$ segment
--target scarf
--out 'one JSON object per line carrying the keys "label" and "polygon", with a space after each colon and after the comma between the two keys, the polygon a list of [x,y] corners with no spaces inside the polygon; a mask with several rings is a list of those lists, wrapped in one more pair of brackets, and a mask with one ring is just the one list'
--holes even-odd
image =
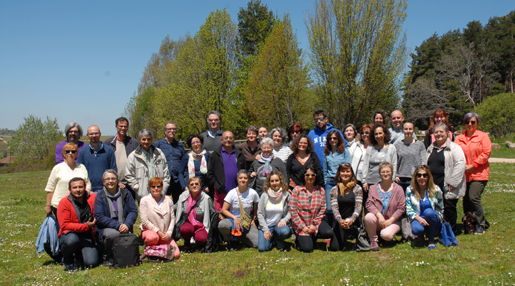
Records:
{"label": "scarf", "polygon": [[193,197],[190,192],[190,196],[188,197],[186,210],[187,214],[189,212],[188,220],[193,226],[196,232],[200,230],[204,229],[204,225],[196,219],[196,208],[192,210],[191,209],[192,207],[196,205],[197,201],[201,198],[201,193],[198,194],[196,198],[193,198]]}
{"label": "scarf", "polygon": [[278,191],[274,191],[271,187],[268,191],[268,194],[271,200],[275,202],[279,202],[282,198],[283,194],[282,189],[281,187]]}
{"label": "scarf", "polygon": [[201,156],[201,160],[200,171],[203,175],[207,173],[207,165],[205,157],[205,153],[208,151],[204,150],[199,154],[194,153],[196,152],[190,151],[188,154],[189,158],[187,168],[188,166],[188,170],[189,178],[191,178],[195,177],[195,171],[194,156],[198,156],[197,157]]}
{"label": "scarf", "polygon": [[[118,221],[120,224],[124,224],[125,220],[124,214],[123,213],[123,199],[121,195],[121,191],[119,187],[117,187],[117,192],[113,195],[107,190],[105,186],[104,186],[103,190],[107,200],[110,212],[110,218],[113,218],[118,217]],[[116,201],[117,209],[117,211],[115,208],[112,201]]]}
{"label": "scarf", "polygon": [[261,153],[261,157],[258,161],[261,163],[271,163],[271,161],[275,158],[273,154],[269,155],[271,156],[267,158],[265,157],[264,157],[263,153]]}
{"label": "scarf", "polygon": [[337,184],[340,191],[340,195],[343,197],[346,190],[348,189],[352,189],[356,184],[357,183],[351,180],[347,184],[341,183],[339,183]]}
{"label": "scarf", "polygon": [[271,161],[275,158],[273,154],[269,157],[267,158],[263,156],[263,153],[261,153],[261,159],[260,159],[257,161],[265,165],[263,166],[258,169],[259,173],[258,176],[263,180],[271,173],[273,169],[271,165]]}

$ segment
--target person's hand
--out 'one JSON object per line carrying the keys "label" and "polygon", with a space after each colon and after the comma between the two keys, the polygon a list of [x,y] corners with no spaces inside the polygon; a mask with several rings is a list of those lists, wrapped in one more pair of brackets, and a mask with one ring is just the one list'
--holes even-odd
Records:
{"label": "person's hand", "polygon": [[346,218],[348,219],[342,220],[342,228],[347,229],[349,229],[351,224],[352,224],[352,219],[350,218]]}
{"label": "person's hand", "polygon": [[395,220],[395,218],[393,217],[389,219],[384,222],[384,227],[382,228],[386,228],[390,226]]}
{"label": "person's hand", "polygon": [[92,218],[94,219],[91,221],[87,221],[86,224],[87,224],[89,228],[93,228],[96,224],[96,218]]}
{"label": "person's hand", "polygon": [[252,178],[257,176],[257,173],[256,172],[252,172],[250,176]]}
{"label": "person's hand", "polygon": [[221,214],[218,215],[219,221],[220,221],[224,219],[223,215]]}
{"label": "person's hand", "polygon": [[286,226],[286,222],[282,221],[281,220],[278,224],[278,227],[281,227]]}
{"label": "person's hand", "polygon": [[474,171],[475,169],[474,165],[466,165],[466,167],[465,172],[470,173]]}
{"label": "person's hand", "polygon": [[264,236],[266,240],[270,240],[272,236],[270,231],[265,231],[264,234]]}
{"label": "person's hand", "polygon": [[251,222],[251,226],[253,226],[257,228],[256,223],[255,225],[255,220],[252,220]]}
{"label": "person's hand", "polygon": [[209,193],[209,189],[207,186],[204,191],[205,193]]}
{"label": "person's hand", "polygon": [[127,233],[129,230],[128,226],[124,224],[122,224],[118,227],[120,228],[118,229],[120,233]]}
{"label": "person's hand", "polygon": [[304,233],[309,234],[309,229],[306,225],[302,230]]}
{"label": "person's hand", "polygon": [[235,229],[236,229],[240,230],[242,226],[241,227],[241,223],[239,219],[238,218],[234,218],[234,225]]}
{"label": "person's hand", "polygon": [[255,160],[260,160],[261,159],[261,155],[259,154],[258,153],[255,157]]}
{"label": "person's hand", "polygon": [[451,191],[452,193],[452,191],[456,189],[456,188],[450,185],[448,185],[449,189],[448,187],[449,191]]}
{"label": "person's hand", "polygon": [[45,210],[47,214],[51,214],[52,213],[51,206],[45,206]]}
{"label": "person's hand", "polygon": [[425,226],[429,226],[429,223],[424,219],[419,216],[415,217],[415,218],[421,225],[425,227]]}
{"label": "person's hand", "polygon": [[378,218],[378,223],[381,228],[385,228],[385,219],[383,215],[379,213],[377,216]]}
{"label": "person's hand", "polygon": [[289,181],[289,186],[294,188],[295,187],[298,185],[290,178]]}
{"label": "person's hand", "polygon": [[120,183],[118,183],[118,186],[122,189],[126,188],[126,186],[124,184]]}
{"label": "person's hand", "polygon": [[366,184],[363,184],[363,190],[366,192],[368,192],[369,189],[368,184],[364,183]]}
{"label": "person's hand", "polygon": [[187,191],[188,189],[186,186],[183,190],[183,191]]}
{"label": "person's hand", "polygon": [[171,239],[170,235],[168,233],[160,231],[161,232],[158,232],[159,235],[161,239],[167,241]]}
{"label": "person's hand", "polygon": [[399,176],[398,178],[397,176],[395,179],[395,182],[399,182],[400,180]]}
{"label": "person's hand", "polygon": [[317,228],[315,227],[317,226],[311,225],[309,228],[309,232],[310,234],[314,234],[315,233]]}

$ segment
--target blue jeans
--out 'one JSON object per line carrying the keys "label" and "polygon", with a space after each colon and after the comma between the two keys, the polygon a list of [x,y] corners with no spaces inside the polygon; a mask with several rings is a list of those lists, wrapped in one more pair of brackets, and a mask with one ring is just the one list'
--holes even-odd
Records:
{"label": "blue jeans", "polygon": [[273,237],[269,240],[266,239],[264,235],[264,231],[260,229],[258,233],[258,249],[262,252],[271,250],[272,246],[272,242],[274,238],[275,239],[279,242],[281,242],[290,237],[290,229],[288,225],[287,225],[280,227],[276,226],[268,227]]}
{"label": "blue jeans", "polygon": [[429,226],[425,227],[420,224],[421,223],[416,220],[411,221],[412,233],[417,236],[423,236],[426,229],[428,232],[428,240],[433,243],[435,234],[436,228],[441,227],[441,224],[439,218],[435,210],[429,208],[424,211],[423,215],[424,219],[428,222]]}
{"label": "blue jeans", "polygon": [[63,256],[63,262],[66,266],[74,263],[74,254],[75,258],[78,262],[83,262],[84,267],[95,267],[98,262],[98,252],[92,238],[86,238],[73,232],[69,232],[65,234],[62,234],[60,238],[61,252]]}
{"label": "blue jeans", "polygon": [[330,192],[333,187],[337,185],[336,184],[333,179],[328,179],[327,184],[326,182],[325,187],[326,205],[326,213],[332,213],[332,208],[331,203]]}

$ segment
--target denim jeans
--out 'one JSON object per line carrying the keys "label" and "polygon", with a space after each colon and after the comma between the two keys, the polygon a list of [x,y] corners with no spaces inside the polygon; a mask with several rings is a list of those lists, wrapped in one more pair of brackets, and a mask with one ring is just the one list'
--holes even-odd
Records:
{"label": "denim jeans", "polygon": [[267,240],[264,235],[264,231],[260,229],[258,235],[258,249],[262,252],[271,250],[272,246],[272,242],[275,238],[278,242],[281,242],[289,237],[290,237],[290,227],[287,225],[281,227],[275,226],[269,227],[269,231],[271,232],[272,236],[270,240]]}
{"label": "denim jeans", "polygon": [[325,188],[326,206],[326,213],[332,213],[332,208],[331,203],[330,192],[333,187],[337,185],[336,184],[333,179],[328,179],[327,183],[325,184]]}
{"label": "denim jeans", "polygon": [[431,242],[435,241],[434,240],[435,232],[437,228],[441,226],[441,224],[439,218],[437,214],[433,209],[429,208],[424,211],[423,215],[429,226],[425,227],[420,224],[417,220],[413,220],[411,223],[412,229],[412,233],[417,236],[422,236],[424,235],[424,231],[427,230],[428,232],[428,240]]}
{"label": "denim jeans", "polygon": [[74,263],[74,257],[78,262],[82,262],[85,267],[95,267],[98,262],[98,252],[96,247],[92,238],[86,238],[82,235],[73,232],[69,232],[65,234],[62,234],[60,238],[61,252],[63,256],[63,262],[66,266]]}

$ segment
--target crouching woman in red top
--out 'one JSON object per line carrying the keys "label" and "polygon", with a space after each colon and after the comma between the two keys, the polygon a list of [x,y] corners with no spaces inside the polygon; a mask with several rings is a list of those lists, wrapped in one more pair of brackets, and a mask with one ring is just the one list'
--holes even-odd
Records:
{"label": "crouching woman in red top", "polygon": [[94,206],[96,194],[86,192],[86,183],[84,179],[77,177],[70,179],[69,186],[70,195],[60,200],[57,210],[57,216],[60,226],[60,230],[58,236],[60,240],[61,250],[66,271],[73,272],[79,269],[79,267],[90,268],[97,266],[98,260],[98,254],[93,237],[94,229],[96,222],[94,215]]}

